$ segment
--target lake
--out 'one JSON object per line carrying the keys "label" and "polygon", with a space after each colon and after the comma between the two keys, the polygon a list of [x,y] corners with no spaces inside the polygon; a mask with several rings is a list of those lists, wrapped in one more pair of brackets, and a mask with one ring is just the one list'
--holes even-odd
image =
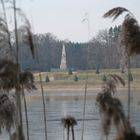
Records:
{"label": "lake", "polygon": [[[46,106],[47,120],[47,128],[48,140],[62,140],[66,139],[66,133],[61,124],[61,118],[67,115],[70,115],[74,117],[78,120],[78,124],[74,127],[75,131],[75,138],[76,140],[80,140],[81,139],[82,129],[82,121],[83,115],[84,99],[83,101],[84,94],[84,90],[79,90],[73,91],[67,90],[63,91],[59,90],[60,91],[45,91]],[[36,91],[32,93],[31,93],[26,96],[28,108],[28,114],[30,134],[30,140],[45,140],[44,128],[44,124],[42,99],[40,91]],[[87,95],[86,110],[85,120],[84,137],[85,140],[99,140],[100,138],[100,115],[97,107],[95,104],[95,100],[97,92],[95,91],[88,91]],[[139,92],[134,90],[133,93],[134,96],[131,99],[131,119],[132,123],[135,127],[137,132],[140,132],[140,106],[138,106],[138,103],[140,99]],[[121,91],[116,94],[117,96],[118,94],[120,98],[123,102],[125,111],[127,111],[127,96],[126,91]],[[0,137],[0,139],[4,140],[8,140],[8,137],[4,131],[3,133]],[[24,129],[26,135],[26,128],[24,110],[23,111]],[[112,140],[112,138],[115,134],[115,130],[113,128],[111,131],[110,140]]]}

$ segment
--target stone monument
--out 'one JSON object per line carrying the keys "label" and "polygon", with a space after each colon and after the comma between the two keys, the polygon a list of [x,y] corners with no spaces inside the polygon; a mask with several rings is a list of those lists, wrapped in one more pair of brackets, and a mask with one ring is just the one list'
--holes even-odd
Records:
{"label": "stone monument", "polygon": [[66,57],[65,44],[63,42],[62,51],[61,59],[60,68],[62,70],[66,70],[67,68]]}

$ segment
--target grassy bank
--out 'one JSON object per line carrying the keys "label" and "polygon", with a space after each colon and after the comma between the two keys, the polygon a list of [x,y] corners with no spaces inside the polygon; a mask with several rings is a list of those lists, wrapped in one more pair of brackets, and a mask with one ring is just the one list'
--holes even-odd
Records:
{"label": "grassy bank", "polygon": [[[88,87],[91,88],[100,88],[101,86],[104,75],[112,74],[116,74],[122,77],[123,77],[127,85],[127,71],[124,72],[126,73],[120,73],[122,72],[118,69],[104,69],[99,71],[101,72],[98,74],[96,74],[94,70],[86,71],[77,71],[72,73],[74,74],[70,75],[69,76],[68,72],[41,72],[42,76],[44,87],[49,89],[50,88],[57,88],[55,89],[64,88],[62,89],[69,88],[74,88],[72,89],[80,88],[84,88],[86,76],[87,78],[87,72],[88,74]],[[132,74],[133,80],[131,83],[133,88],[140,88],[140,70],[139,68],[137,69],[133,69],[131,70]],[[34,73],[36,84],[38,88],[39,86],[39,75],[38,73]],[[49,82],[45,82],[46,80],[46,76],[48,75],[50,81]],[[78,81],[75,81],[75,74],[78,78]]]}

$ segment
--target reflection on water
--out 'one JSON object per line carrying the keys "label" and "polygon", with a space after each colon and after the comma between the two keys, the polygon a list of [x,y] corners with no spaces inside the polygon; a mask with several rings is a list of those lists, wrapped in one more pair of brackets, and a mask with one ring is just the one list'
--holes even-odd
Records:
{"label": "reflection on water", "polygon": [[[75,127],[75,134],[76,140],[77,140],[81,139],[81,135],[83,107],[83,95],[85,94],[80,92],[82,91],[74,91],[76,92],[70,91],[59,91],[60,93],[52,91],[46,93],[46,102],[47,122],[47,126],[48,140],[63,140],[64,136],[66,140],[66,134],[64,134],[63,128],[61,124],[60,123],[60,119],[65,116],[68,115],[74,116],[78,121],[78,125],[76,126]],[[30,140],[45,140],[44,130],[43,111],[41,98],[40,94],[36,93],[31,93],[33,94],[27,96],[28,110],[29,123],[30,135]],[[97,108],[95,104],[95,96],[97,95],[92,93],[94,92],[89,92],[88,94],[88,98],[86,106],[85,127],[85,131],[84,135],[86,140],[96,140],[100,139],[100,116]],[[131,115],[132,121],[134,125],[136,128],[137,132],[140,132],[140,109],[136,106],[135,102],[135,98],[139,97],[137,93],[136,92],[136,96],[134,96],[131,106],[131,111],[132,111]],[[123,100],[125,111],[126,109],[126,102],[125,98],[126,94],[124,94],[120,93],[121,97]],[[8,140],[8,138],[5,133],[0,136],[0,139],[4,140]],[[24,120],[24,129],[26,133],[25,121],[25,118],[23,118]],[[114,135],[114,130],[111,131],[112,135]],[[24,116],[24,111],[23,114]],[[110,138],[111,140],[111,135]]]}

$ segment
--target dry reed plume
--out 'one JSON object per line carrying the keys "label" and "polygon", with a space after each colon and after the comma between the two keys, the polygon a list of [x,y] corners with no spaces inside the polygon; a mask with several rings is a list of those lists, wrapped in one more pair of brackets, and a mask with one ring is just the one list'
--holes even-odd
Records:
{"label": "dry reed plume", "polygon": [[74,130],[74,126],[77,125],[77,122],[75,118],[71,116],[67,116],[67,117],[61,119],[61,124],[62,122],[63,127],[67,129],[67,140],[69,140],[69,139],[70,127],[71,129],[72,135],[72,139],[75,140]]}
{"label": "dry reed plume", "polygon": [[136,134],[135,130],[131,125],[124,112],[123,106],[121,102],[118,98],[115,97],[116,89],[117,84],[120,83],[124,86],[125,84],[124,80],[120,77],[117,75],[110,75],[106,78],[108,79],[104,82],[102,91],[97,95],[96,101],[100,111],[101,117],[101,124],[102,140],[105,136],[106,140],[107,140],[109,135],[112,124],[116,129],[116,140],[139,140],[140,136]]}

